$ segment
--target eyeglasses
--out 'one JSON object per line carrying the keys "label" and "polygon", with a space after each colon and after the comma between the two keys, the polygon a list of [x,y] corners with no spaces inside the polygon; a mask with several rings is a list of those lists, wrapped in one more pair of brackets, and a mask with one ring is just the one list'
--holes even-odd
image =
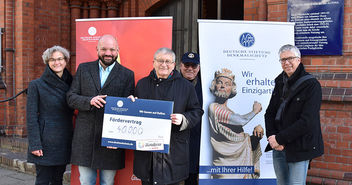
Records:
{"label": "eyeglasses", "polygon": [[280,64],[281,63],[285,63],[287,61],[291,63],[291,61],[292,63],[295,58],[300,58],[298,57],[286,57],[288,58],[283,58],[279,59]]}
{"label": "eyeglasses", "polygon": [[153,60],[155,61],[161,65],[164,63],[167,65],[170,65],[174,63],[173,61],[169,60],[155,59]]}
{"label": "eyeglasses", "polygon": [[196,69],[198,66],[198,64],[196,64],[188,62],[189,63],[182,63],[186,69],[187,68],[192,67],[194,69]]}
{"label": "eyeglasses", "polygon": [[52,62],[59,61],[60,62],[65,60],[65,58],[63,57],[58,58],[54,59],[56,58],[49,58],[49,60],[47,61]]}

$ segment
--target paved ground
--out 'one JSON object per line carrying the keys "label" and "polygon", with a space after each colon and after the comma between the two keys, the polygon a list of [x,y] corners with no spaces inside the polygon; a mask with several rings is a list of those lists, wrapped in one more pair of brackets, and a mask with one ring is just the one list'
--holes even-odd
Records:
{"label": "paved ground", "polygon": [[36,178],[32,175],[27,174],[13,170],[10,170],[6,168],[2,167],[0,167],[0,185],[34,185],[35,179]]}
{"label": "paved ground", "polygon": [[[23,141],[19,139],[19,142],[12,141],[7,138],[7,140],[0,137],[0,185],[34,185],[35,181],[35,165],[26,161],[27,156],[26,149],[20,148],[17,146],[23,145]],[[68,166],[64,175],[64,181],[65,185],[69,185],[70,173],[70,165],[66,165]],[[6,147],[2,147],[1,144],[5,146]],[[18,148],[14,148],[14,146],[17,147]]]}
{"label": "paved ground", "polygon": [[[6,168],[0,166],[0,185],[34,185],[35,183],[35,176],[33,175],[27,174],[14,170],[13,170]],[[63,183],[65,184],[63,185],[69,185],[67,184]]]}

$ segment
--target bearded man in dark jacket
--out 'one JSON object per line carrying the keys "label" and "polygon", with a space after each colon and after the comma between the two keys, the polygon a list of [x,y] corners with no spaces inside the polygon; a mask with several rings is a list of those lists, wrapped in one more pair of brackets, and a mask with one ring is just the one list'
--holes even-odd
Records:
{"label": "bearded man in dark jacket", "polygon": [[266,132],[269,143],[265,151],[273,150],[273,160],[274,168],[277,178],[277,185],[306,184],[306,179],[309,161],[324,154],[324,148],[320,124],[320,115],[319,113],[322,99],[322,95],[320,83],[313,77],[306,72],[303,65],[300,60],[301,56],[299,49],[292,45],[283,45],[279,51],[280,61],[283,71],[275,80],[275,87],[268,107],[265,116]]}
{"label": "bearded man in dark jacket", "polygon": [[171,114],[172,130],[171,129],[170,149],[169,153],[163,153],[143,151],[135,151],[134,156],[134,174],[142,180],[142,185],[162,184],[177,185],[188,177],[189,171],[189,142],[190,128],[194,127],[201,119],[203,112],[198,101],[196,93],[193,85],[181,76],[179,72],[175,70],[175,54],[170,48],[159,48],[154,55],[153,65],[154,69],[150,72],[149,76],[142,78],[137,84],[135,91],[135,97],[144,99],[165,100],[174,102],[173,114]]}
{"label": "bearded man in dark jacket", "polygon": [[71,163],[77,165],[81,177],[79,177],[81,184],[94,185],[96,184],[97,171],[99,171],[100,181],[100,185],[113,185],[116,171],[125,167],[125,153],[124,149],[101,146],[102,132],[105,101],[106,96],[126,97],[134,92],[134,73],[117,62],[119,51],[118,43],[115,37],[111,35],[104,35],[99,39],[97,47],[98,60],[91,62],[81,63],[78,68],[70,89],[67,94],[67,101],[69,106],[78,110],[76,125],[73,136],[72,147]]}

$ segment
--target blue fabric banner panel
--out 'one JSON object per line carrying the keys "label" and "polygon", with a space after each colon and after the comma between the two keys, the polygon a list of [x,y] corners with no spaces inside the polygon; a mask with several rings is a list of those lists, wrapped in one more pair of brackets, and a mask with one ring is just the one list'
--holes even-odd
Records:
{"label": "blue fabric banner panel", "polygon": [[206,185],[215,185],[213,184],[222,185],[233,185],[237,184],[244,185],[276,185],[276,179],[199,179],[199,184]]}

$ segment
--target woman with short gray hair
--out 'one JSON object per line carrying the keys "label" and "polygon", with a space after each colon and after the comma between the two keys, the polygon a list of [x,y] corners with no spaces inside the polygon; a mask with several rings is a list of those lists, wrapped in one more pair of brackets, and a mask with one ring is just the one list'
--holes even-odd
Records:
{"label": "woman with short gray hair", "polygon": [[72,76],[66,68],[67,63],[69,62],[70,56],[68,50],[60,46],[54,46],[44,51],[42,57],[43,61],[46,66],[44,71],[41,77],[30,82],[27,93],[27,119],[28,141],[28,161],[34,163],[36,167],[36,185],[62,185],[63,175],[66,169],[66,165],[70,163],[71,143],[73,130],[72,123],[73,110],[69,108],[66,102],[66,93],[69,89],[72,81]]}
{"label": "woman with short gray hair", "polygon": [[61,52],[61,53],[65,59],[66,61],[67,62],[68,62],[70,58],[70,54],[68,50],[60,46],[54,46],[52,47],[47,49],[43,52],[42,57],[44,64],[48,64],[48,63],[54,52]]}

